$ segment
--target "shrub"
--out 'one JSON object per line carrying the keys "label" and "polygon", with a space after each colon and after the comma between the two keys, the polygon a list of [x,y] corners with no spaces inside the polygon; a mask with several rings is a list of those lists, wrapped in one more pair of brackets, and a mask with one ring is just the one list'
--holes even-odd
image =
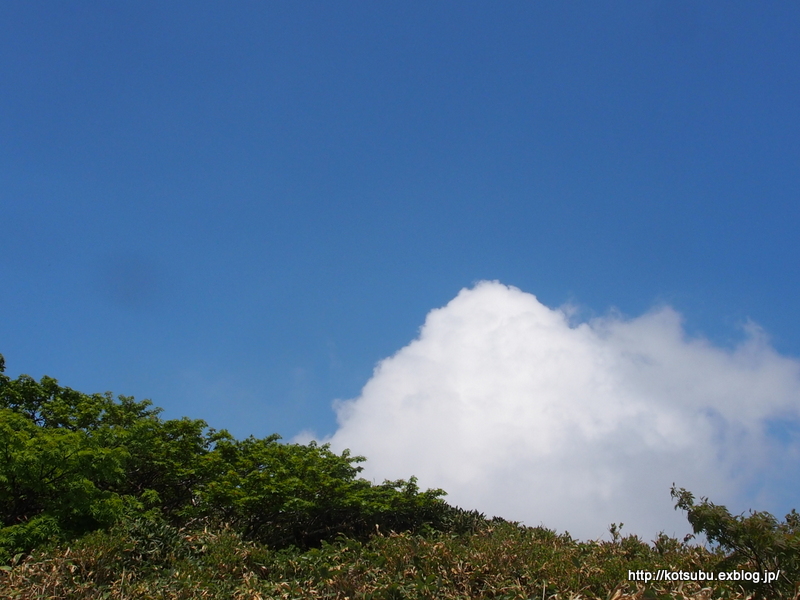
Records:
{"label": "shrub", "polygon": [[[703,497],[698,505],[692,494],[684,489],[673,487],[671,493],[676,502],[676,507],[686,511],[695,534],[704,534],[709,541],[728,553],[718,566],[720,570],[740,569],[760,572],[761,582],[742,581],[741,586],[758,597],[795,598],[800,590],[800,516],[794,510],[781,522],[767,512],[750,512],[749,516],[731,514],[725,506],[716,505]],[[765,572],[780,573],[778,580],[768,585],[763,584]]]}
{"label": "shrub", "polygon": [[48,540],[72,540],[97,530],[106,530],[121,520],[162,518],[176,528],[199,518],[229,525],[245,538],[280,548],[295,546],[306,549],[345,535],[365,540],[377,529],[402,531],[444,527],[448,509],[439,490],[420,491],[414,478],[374,485],[359,477],[361,457],[333,453],[327,445],[280,444],[278,435],[236,441],[228,432],[209,429],[204,421],[187,419],[162,420],[149,400],[138,402],[127,396],[113,397],[111,393],[87,395],[62,386],[50,376],[37,381],[25,375],[13,380],[4,375],[0,356],[0,495],[0,561],[7,562],[17,553],[27,553]]}

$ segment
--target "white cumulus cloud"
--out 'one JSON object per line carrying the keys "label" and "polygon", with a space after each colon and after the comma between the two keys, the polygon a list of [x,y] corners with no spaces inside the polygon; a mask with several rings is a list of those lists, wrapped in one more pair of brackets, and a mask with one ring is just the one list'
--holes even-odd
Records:
{"label": "white cumulus cloud", "polygon": [[542,525],[586,539],[601,537],[611,522],[625,522],[624,530],[652,539],[658,531],[681,535],[689,530],[684,515],[675,511],[668,492],[673,482],[719,503],[739,501],[765,480],[763,473],[788,461],[797,469],[797,445],[784,439],[780,444],[769,436],[768,426],[772,419],[797,419],[800,402],[800,363],[776,353],[756,326],[748,326],[746,339],[733,349],[720,348],[703,339],[688,338],[678,313],[667,306],[633,319],[611,316],[574,324],[565,309],[548,309],[531,294],[494,282],[484,282],[463,291],[445,307],[430,311],[417,339],[380,363],[359,397],[336,404],[339,428],[329,440],[334,450],[349,449],[368,458],[363,476],[379,481],[417,476],[421,486],[445,488],[450,503],[533,525]]}

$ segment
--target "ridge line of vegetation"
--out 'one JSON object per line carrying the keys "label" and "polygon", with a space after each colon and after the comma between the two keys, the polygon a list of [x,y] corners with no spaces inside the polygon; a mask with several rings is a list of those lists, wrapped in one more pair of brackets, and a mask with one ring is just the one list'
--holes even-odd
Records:
{"label": "ridge line of vegetation", "polygon": [[[783,522],[764,512],[735,516],[703,497],[698,504],[690,492],[676,487],[671,491],[677,508],[685,511],[696,534],[705,534],[709,547],[661,535],[650,544],[611,527],[612,541],[581,542],[542,527],[532,528],[449,505],[440,489],[421,491],[415,478],[373,484],[360,477],[362,457],[334,453],[327,444],[281,444],[279,435],[238,440],[224,430],[212,430],[204,421],[187,418],[164,420],[150,401],[110,394],[85,394],[59,385],[54,378],[8,377],[0,354],[0,597],[26,599],[41,598],[598,598],[800,598],[800,516],[793,510]],[[628,582],[629,571],[659,571],[781,571],[780,579],[768,584],[749,582]]]}

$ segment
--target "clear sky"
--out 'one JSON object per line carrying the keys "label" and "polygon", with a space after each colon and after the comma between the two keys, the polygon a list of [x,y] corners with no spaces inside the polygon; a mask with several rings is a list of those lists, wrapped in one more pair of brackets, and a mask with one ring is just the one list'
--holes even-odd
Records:
{"label": "clear sky", "polygon": [[[681,316],[680,334],[733,359],[760,326],[761,351],[791,371],[800,356],[800,235],[800,6],[795,2],[638,1],[605,3],[577,2],[3,2],[0,6],[0,346],[10,375],[53,376],[72,388],[151,398],[170,417],[188,415],[241,436],[311,432],[321,438],[360,440],[338,426],[332,401],[361,398],[377,363],[408,347],[433,309],[448,305],[465,288],[499,312],[516,289],[481,295],[478,281],[496,281],[522,291],[529,314],[566,314],[577,323],[593,323],[586,348],[610,339],[604,355],[630,347],[601,331],[600,321],[633,327],[662,309]],[[772,432],[757,445],[797,444],[797,373],[787,377],[774,413],[754,413],[748,425]],[[790,501],[785,481],[765,491],[758,477],[738,485],[753,498],[779,498],[763,508],[784,509]],[[528,356],[539,356],[527,345],[493,337],[493,328],[480,335]],[[522,404],[539,388],[515,388]],[[796,476],[800,459],[780,468]],[[410,457],[406,476],[421,470]],[[698,407],[718,406],[703,395]]]}

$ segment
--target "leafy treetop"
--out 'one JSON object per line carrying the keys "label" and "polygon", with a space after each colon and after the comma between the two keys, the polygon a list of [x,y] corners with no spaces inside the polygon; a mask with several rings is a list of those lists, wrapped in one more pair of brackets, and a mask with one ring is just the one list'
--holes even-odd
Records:
{"label": "leafy treetop", "polygon": [[98,529],[106,529],[121,519],[140,517],[163,519],[176,525],[203,518],[230,524],[246,537],[278,547],[310,547],[341,534],[358,537],[368,536],[376,528],[407,530],[440,526],[453,509],[442,501],[443,490],[419,491],[414,478],[375,485],[359,477],[363,457],[333,453],[327,445],[282,444],[278,435],[237,440],[224,430],[210,429],[204,421],[185,418],[164,420],[149,400],[137,401],[132,397],[82,393],[59,385],[56,379],[46,376],[37,381],[24,374],[13,380],[4,374],[4,362],[0,354],[0,562],[51,540],[70,539]]}

